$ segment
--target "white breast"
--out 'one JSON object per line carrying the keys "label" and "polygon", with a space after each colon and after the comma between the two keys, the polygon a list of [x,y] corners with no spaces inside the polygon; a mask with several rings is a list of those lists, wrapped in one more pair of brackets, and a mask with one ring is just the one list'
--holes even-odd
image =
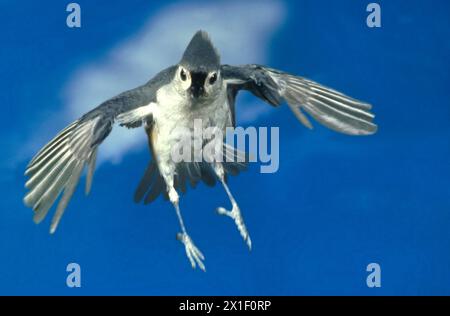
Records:
{"label": "white breast", "polygon": [[157,152],[158,160],[169,163],[171,150],[180,140],[180,136],[177,132],[179,127],[186,128],[193,132],[194,124],[194,120],[201,119],[203,128],[215,126],[224,131],[226,127],[231,125],[231,116],[225,87],[217,98],[216,98],[209,104],[204,104],[197,106],[193,106],[175,90],[171,85],[167,85],[158,90],[157,95],[157,104],[158,110],[155,119],[153,143],[153,149]]}

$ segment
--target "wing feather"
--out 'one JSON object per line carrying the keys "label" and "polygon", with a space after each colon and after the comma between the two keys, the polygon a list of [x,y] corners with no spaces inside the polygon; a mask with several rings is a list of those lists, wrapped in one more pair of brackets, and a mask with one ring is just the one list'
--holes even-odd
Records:
{"label": "wing feather", "polygon": [[95,148],[92,153],[89,159],[87,176],[86,179],[85,191],[85,195],[87,195],[90,193],[92,185],[93,178],[95,170],[96,161],[98,148]]}
{"label": "wing feather", "polygon": [[[90,192],[94,173],[98,147],[109,134],[115,121],[119,115],[124,115],[120,124],[130,127],[141,126],[144,121],[148,122],[151,112],[145,107],[155,100],[155,90],[151,80],[148,84],[123,93],[105,102],[69,125],[39,151],[27,166],[25,173],[29,178],[25,185],[29,191],[24,198],[24,203],[35,211],[34,220],[37,224],[42,221],[59,196],[62,195],[51,223],[50,233],[55,231],[68,204],[75,191],[83,170],[88,167],[85,190],[86,195]],[[133,122],[127,122],[125,118],[132,118]],[[133,113],[131,116],[126,113]],[[135,109],[140,109],[136,113]]]}
{"label": "wing feather", "polygon": [[79,181],[80,176],[84,166],[82,162],[78,161],[74,167],[70,176],[66,183],[63,195],[59,203],[58,204],[57,209],[52,219],[50,229],[50,233],[54,233],[69,202],[74,192]]}
{"label": "wing feather", "polygon": [[[328,88],[313,81],[259,65],[246,65],[237,67],[225,65],[222,68],[222,74],[228,83],[229,95],[235,96],[238,91],[243,89],[251,92],[256,96],[274,106],[279,106],[284,99],[297,118],[304,126],[312,129],[312,124],[302,110],[322,124],[335,131],[351,135],[369,135],[377,132],[377,125],[373,123],[374,115],[370,111],[372,105],[347,96],[335,90]],[[234,97],[232,104],[234,108]]]}

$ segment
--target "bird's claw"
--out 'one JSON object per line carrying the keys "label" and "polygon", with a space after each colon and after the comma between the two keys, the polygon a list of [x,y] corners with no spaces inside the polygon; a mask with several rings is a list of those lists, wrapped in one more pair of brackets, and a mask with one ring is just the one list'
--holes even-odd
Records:
{"label": "bird's claw", "polygon": [[233,219],[242,237],[246,243],[250,251],[252,247],[251,237],[250,239],[250,237],[247,229],[244,222],[239,208],[237,204],[233,204],[232,210],[230,211],[229,211],[222,207],[217,208],[216,212],[220,215],[225,215]]}
{"label": "bird's claw", "polygon": [[205,272],[206,270],[203,261],[205,258],[201,251],[197,248],[190,237],[190,236],[185,233],[178,233],[177,235],[177,239],[183,243],[185,247],[186,254],[191,264],[192,268],[196,268],[197,264],[199,268]]}

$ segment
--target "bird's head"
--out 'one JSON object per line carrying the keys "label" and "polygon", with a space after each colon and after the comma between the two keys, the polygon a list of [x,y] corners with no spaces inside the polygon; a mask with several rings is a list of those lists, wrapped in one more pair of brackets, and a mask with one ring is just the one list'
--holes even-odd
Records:
{"label": "bird's head", "polygon": [[207,33],[203,31],[198,31],[193,37],[187,47],[179,64],[176,74],[176,79],[183,93],[191,99],[196,101],[213,97],[220,90],[222,80],[220,76],[220,57],[216,49],[213,45]]}

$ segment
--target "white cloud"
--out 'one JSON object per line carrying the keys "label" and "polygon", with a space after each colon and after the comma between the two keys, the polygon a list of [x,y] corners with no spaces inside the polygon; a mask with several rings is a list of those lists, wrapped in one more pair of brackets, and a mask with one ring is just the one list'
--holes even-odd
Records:
{"label": "white cloud", "polygon": [[[160,70],[178,62],[189,40],[197,30],[202,29],[207,31],[221,54],[223,63],[237,64],[254,63],[263,63],[267,61],[267,54],[271,37],[284,17],[284,8],[280,2],[268,1],[222,1],[205,4],[194,2],[168,6],[149,18],[148,22],[134,35],[111,50],[108,55],[89,65],[84,66],[76,72],[66,87],[65,93],[67,106],[64,112],[73,119],[88,111],[105,100],[123,91],[139,85],[147,81]],[[142,129],[128,130],[121,128],[114,128],[112,133],[102,145],[100,151],[100,161],[108,160],[118,163],[125,152],[138,148],[146,143]],[[248,110],[247,119],[255,119],[264,111],[263,106],[257,107]]]}

